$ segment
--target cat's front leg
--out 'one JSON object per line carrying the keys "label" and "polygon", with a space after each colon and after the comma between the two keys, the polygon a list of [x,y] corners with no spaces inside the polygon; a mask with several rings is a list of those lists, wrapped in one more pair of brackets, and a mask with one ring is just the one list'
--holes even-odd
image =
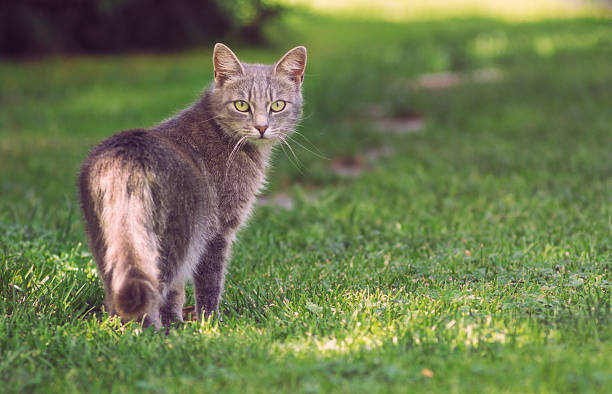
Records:
{"label": "cat's front leg", "polygon": [[223,288],[226,261],[230,245],[227,239],[222,235],[217,235],[208,242],[207,247],[196,268],[193,276],[196,302],[196,310],[199,319],[210,316],[213,312],[216,313]]}

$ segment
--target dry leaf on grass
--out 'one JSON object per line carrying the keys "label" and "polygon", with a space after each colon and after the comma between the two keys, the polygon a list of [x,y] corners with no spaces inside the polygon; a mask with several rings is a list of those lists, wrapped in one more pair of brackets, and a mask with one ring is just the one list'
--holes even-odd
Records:
{"label": "dry leaf on grass", "polygon": [[435,373],[431,370],[427,368],[423,368],[421,372],[422,375],[427,378],[433,378],[434,374]]}

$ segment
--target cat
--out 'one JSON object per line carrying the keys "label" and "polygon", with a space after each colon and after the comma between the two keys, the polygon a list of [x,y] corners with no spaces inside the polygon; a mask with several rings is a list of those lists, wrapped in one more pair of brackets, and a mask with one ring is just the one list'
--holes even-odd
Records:
{"label": "cat", "polygon": [[271,152],[274,146],[284,142],[299,122],[302,112],[302,86],[307,58],[306,47],[299,46],[289,51],[274,65],[243,64],[227,46],[217,43],[213,51],[214,82],[195,103],[175,116],[151,128],[122,131],[101,142],[90,151],[81,168],[78,178],[79,197],[89,243],[105,288],[107,312],[111,315],[118,315],[122,321],[136,320],[147,326],[158,328],[182,321],[182,310],[185,299],[185,280],[192,279],[194,284],[197,319],[217,313],[224,282],[226,263],[237,231],[247,220],[258,192],[264,183]]}

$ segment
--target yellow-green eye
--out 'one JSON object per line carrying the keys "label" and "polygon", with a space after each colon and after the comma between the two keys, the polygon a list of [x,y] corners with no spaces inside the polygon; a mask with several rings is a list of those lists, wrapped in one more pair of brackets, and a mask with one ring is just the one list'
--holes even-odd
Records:
{"label": "yellow-green eye", "polygon": [[273,112],[279,112],[283,110],[285,108],[286,102],[282,100],[278,100],[274,102],[273,102],[270,107]]}
{"label": "yellow-green eye", "polygon": [[248,103],[246,101],[242,100],[238,100],[234,102],[234,105],[237,110],[241,112],[246,112],[248,111],[250,107]]}

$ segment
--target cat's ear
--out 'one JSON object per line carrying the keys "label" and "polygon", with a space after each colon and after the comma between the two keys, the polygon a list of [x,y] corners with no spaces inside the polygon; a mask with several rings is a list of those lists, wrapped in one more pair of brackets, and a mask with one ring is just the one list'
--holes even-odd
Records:
{"label": "cat's ear", "polygon": [[276,64],[274,70],[276,74],[287,76],[299,86],[303,81],[307,58],[307,52],[305,46],[298,46],[287,52]]}
{"label": "cat's ear", "polygon": [[214,48],[213,57],[214,73],[216,84],[223,84],[223,82],[235,76],[244,74],[244,70],[236,55],[225,45],[221,43],[217,43]]}

